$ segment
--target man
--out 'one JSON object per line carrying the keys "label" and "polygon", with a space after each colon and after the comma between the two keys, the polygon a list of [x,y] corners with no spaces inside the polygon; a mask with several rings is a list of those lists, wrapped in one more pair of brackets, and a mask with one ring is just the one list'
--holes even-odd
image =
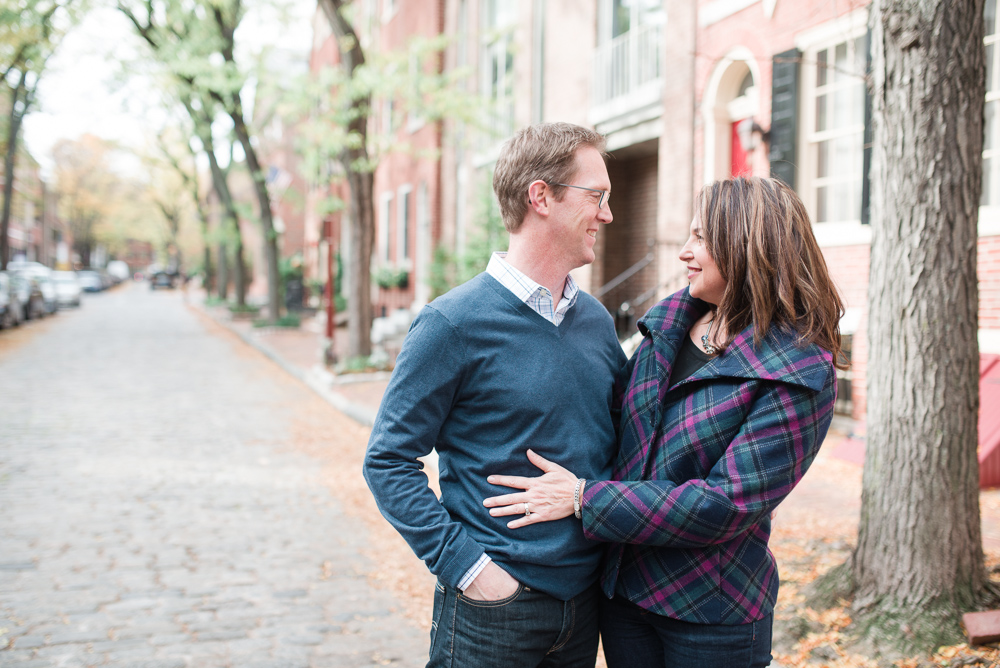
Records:
{"label": "man", "polygon": [[[579,290],[568,272],[593,261],[597,230],[612,221],[603,137],[591,130],[562,122],[526,127],[505,144],[496,165],[493,184],[510,238],[508,253],[494,253],[485,272],[427,305],[411,325],[377,416],[365,459],[365,476],[382,512],[439,579],[435,595],[429,666],[473,668],[594,666],[597,646],[597,579],[602,547],[583,538],[581,523],[573,517],[511,530],[503,517],[491,517],[482,500],[508,490],[486,483],[488,474],[534,476],[537,470],[526,457],[528,448],[584,477],[607,479],[616,441],[611,408],[613,377],[625,362],[610,316],[595,298]],[[441,500],[430,490],[418,459],[434,449],[439,453]]]}

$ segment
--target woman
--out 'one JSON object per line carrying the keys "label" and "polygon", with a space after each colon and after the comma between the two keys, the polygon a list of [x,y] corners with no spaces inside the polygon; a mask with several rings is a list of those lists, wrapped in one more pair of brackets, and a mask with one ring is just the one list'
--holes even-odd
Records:
{"label": "woman", "polygon": [[657,304],[637,324],[645,338],[621,374],[619,447],[612,481],[585,481],[529,451],[529,459],[546,473],[537,478],[490,476],[490,483],[524,490],[485,500],[492,516],[522,516],[508,524],[512,528],[577,515],[588,538],[610,543],[601,580],[607,600],[601,610],[601,634],[609,668],[767,666],[770,660],[772,614],[778,587],[778,573],[768,546],[771,513],[799,481],[814,458],[831,422],[835,396],[835,362],[840,356],[839,320],[843,310],[801,201],[789,187],[774,179],[740,178],[713,183],[700,193],[689,237],[679,256],[688,268],[689,287]]}

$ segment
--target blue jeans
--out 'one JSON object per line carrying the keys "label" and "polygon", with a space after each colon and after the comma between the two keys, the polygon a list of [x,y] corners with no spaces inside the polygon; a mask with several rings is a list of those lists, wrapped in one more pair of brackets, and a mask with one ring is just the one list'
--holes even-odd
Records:
{"label": "blue jeans", "polygon": [[438,581],[434,596],[430,657],[427,668],[591,668],[595,665],[598,642],[598,602],[602,595],[596,584],[569,601],[563,601],[521,585],[512,596],[498,601],[477,601],[464,596],[461,592]]}
{"label": "blue jeans", "polygon": [[752,623],[731,626],[685,622],[647,611],[617,595],[612,600],[602,599],[600,613],[600,624],[604,653],[609,668],[762,668],[771,664],[771,652],[772,615]]}

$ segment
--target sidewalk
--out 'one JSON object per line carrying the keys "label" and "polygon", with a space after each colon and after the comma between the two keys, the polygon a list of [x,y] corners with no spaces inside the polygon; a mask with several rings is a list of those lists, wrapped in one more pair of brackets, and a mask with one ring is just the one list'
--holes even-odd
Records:
{"label": "sidewalk", "polygon": [[[365,426],[372,425],[390,375],[386,372],[367,374],[345,374],[336,376],[325,369],[322,363],[322,333],[320,321],[314,318],[304,319],[300,329],[278,328],[254,328],[249,320],[234,320],[224,307],[205,308],[204,292],[192,290],[188,296],[189,304],[201,310],[273,360],[289,373],[302,381],[340,411]],[[817,539],[838,537],[854,544],[860,510],[862,462],[850,441],[856,425],[849,418],[837,416],[817,459],[801,483],[781,506],[775,521],[773,538],[812,535]],[[983,546],[989,560],[1000,561],[1000,489],[980,491]],[[336,333],[335,341],[340,359],[346,355],[346,333],[342,328]]]}

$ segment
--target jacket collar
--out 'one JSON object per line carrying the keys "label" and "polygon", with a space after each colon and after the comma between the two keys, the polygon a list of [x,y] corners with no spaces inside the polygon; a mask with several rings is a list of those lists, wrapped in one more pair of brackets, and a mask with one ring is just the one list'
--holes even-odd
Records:
{"label": "jacket collar", "polygon": [[[737,335],[728,349],[682,383],[718,376],[772,380],[806,387],[816,391],[821,391],[828,381],[832,368],[832,354],[814,344],[803,346],[797,345],[795,335],[773,327],[757,347],[754,343],[754,330],[752,324]],[[710,307],[707,303],[690,296],[689,289],[685,288],[657,304],[640,319],[637,326],[644,336],[650,336],[657,356],[671,368],[681,344],[691,327]],[[668,379],[670,368],[664,370]]]}

